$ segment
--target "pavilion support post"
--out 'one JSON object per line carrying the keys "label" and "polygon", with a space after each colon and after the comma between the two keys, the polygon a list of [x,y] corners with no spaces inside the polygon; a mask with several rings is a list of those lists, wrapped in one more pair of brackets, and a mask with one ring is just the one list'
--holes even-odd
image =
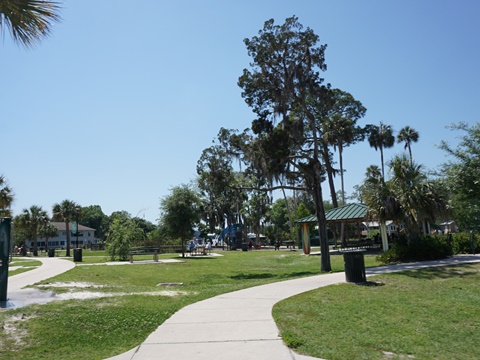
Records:
{"label": "pavilion support post", "polygon": [[310,254],[311,248],[310,250],[310,245],[309,228],[308,223],[302,223],[302,230],[303,248],[304,254]]}
{"label": "pavilion support post", "polygon": [[385,252],[388,251],[389,247],[388,242],[388,238],[386,226],[386,222],[383,220],[381,221],[380,222],[380,229],[382,240],[383,251]]}

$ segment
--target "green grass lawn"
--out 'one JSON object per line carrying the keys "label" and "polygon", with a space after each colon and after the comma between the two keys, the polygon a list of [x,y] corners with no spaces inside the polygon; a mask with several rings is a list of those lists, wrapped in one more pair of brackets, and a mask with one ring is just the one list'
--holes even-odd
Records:
{"label": "green grass lawn", "polygon": [[480,359],[480,350],[478,343],[480,336],[480,264],[468,264],[460,266],[434,268],[370,277],[367,286],[343,284],[322,288],[287,299],[275,305],[273,315],[287,344],[300,353],[331,360],[344,359]]}
{"label": "green grass lawn", "polygon": [[[184,263],[159,263],[153,264],[112,266],[83,263],[68,272],[43,282],[44,285],[59,283],[81,282],[104,287],[73,289],[66,286],[62,288],[52,286],[50,290],[59,293],[90,291],[112,293],[118,292],[119,296],[56,302],[0,312],[0,359],[102,359],[124,352],[139,344],[163,322],[179,309],[191,303],[220,294],[252,286],[304,276],[320,274],[320,256],[303,256],[301,252],[277,251],[225,251],[221,257],[197,258],[186,258]],[[333,255],[331,259],[333,271],[341,271],[343,267],[343,257]],[[157,285],[161,283],[183,283],[182,286],[165,288]],[[377,264],[374,256],[367,256],[366,261],[368,267]],[[180,259],[177,253],[159,257]]]}
{"label": "green grass lawn", "polygon": [[[162,263],[139,265],[108,266],[95,263],[108,261],[104,254],[85,251],[82,264],[63,274],[42,283],[58,294],[74,292],[101,292],[118,295],[108,297],[68,300],[10,310],[0,311],[0,359],[102,359],[124,352],[139,344],[163,322],[179,309],[194,302],[220,294],[266,283],[319,274],[320,260],[319,256],[304,256],[300,252],[278,251],[220,252],[225,256],[205,258],[186,258],[184,263]],[[384,320],[376,315],[385,313],[389,325],[400,312],[387,306],[392,301],[377,300],[368,297],[391,288],[389,279],[404,278],[413,283],[424,280],[425,274],[418,277],[397,275],[372,277],[379,286],[359,286],[349,285],[333,286],[321,290],[340,291],[329,298],[315,299],[316,305],[331,302],[340,304],[350,298],[360,299],[358,291],[365,294],[364,302],[354,319],[363,318],[363,310],[372,308],[374,314],[371,326],[382,328]],[[414,288],[412,284],[396,287],[393,297],[403,293],[410,293],[410,313],[413,301],[414,307],[424,308],[416,291],[402,291]],[[284,333],[286,341],[296,346],[298,351],[307,351],[302,339],[293,329]],[[343,271],[343,256],[331,255],[332,271]],[[311,299],[298,298],[292,307],[299,311],[310,307]],[[324,343],[313,330],[321,322],[317,319],[305,332],[314,339],[314,343]],[[67,284],[73,282],[92,284],[92,288],[53,287],[59,284]],[[351,335],[334,330],[334,345],[341,339],[347,341]],[[374,255],[366,255],[365,260],[366,267],[378,265]],[[457,271],[443,274],[445,283],[459,277]],[[350,317],[341,306],[335,310],[340,318],[345,319]],[[290,319],[301,318],[301,313],[291,313],[281,310]],[[366,334],[365,339],[372,344],[377,344],[377,338]],[[159,283],[183,283],[175,287],[161,287]],[[394,344],[405,341],[392,331]],[[179,259],[179,254],[161,255],[160,259],[170,258]],[[393,347],[385,347],[397,354],[409,354]],[[456,290],[457,283],[447,288],[446,293]],[[467,278],[472,270],[468,268],[461,278]],[[431,275],[433,282],[438,276]],[[329,323],[323,330],[333,325]],[[312,292],[302,296],[316,294]],[[384,349],[380,343],[378,349]]]}

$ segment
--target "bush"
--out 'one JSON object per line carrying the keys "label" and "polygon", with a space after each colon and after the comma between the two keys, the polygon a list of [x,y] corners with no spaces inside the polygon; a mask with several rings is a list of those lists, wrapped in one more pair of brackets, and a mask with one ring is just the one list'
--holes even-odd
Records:
{"label": "bush", "polygon": [[404,259],[406,254],[407,250],[406,242],[400,241],[403,239],[397,238],[390,249],[386,252],[384,252],[377,256],[377,260],[384,264],[390,264],[400,262]]}
{"label": "bush", "polygon": [[476,247],[476,241],[475,236],[472,243],[472,238],[470,233],[455,233],[457,234],[453,234],[453,241],[452,246],[454,255],[455,254],[464,254],[475,253]]}
{"label": "bush", "polygon": [[114,219],[111,225],[107,239],[106,251],[111,261],[119,260],[124,261],[128,259],[128,253],[131,246],[136,243],[140,242],[143,238],[143,230],[138,227],[133,221],[129,220],[125,222],[120,219]]}
{"label": "bush", "polygon": [[396,239],[392,247],[386,252],[378,256],[377,259],[384,264],[409,261],[420,261],[442,259],[452,255],[452,249],[446,238],[435,236],[426,235],[420,237],[414,241],[407,242],[406,238],[402,236]]}

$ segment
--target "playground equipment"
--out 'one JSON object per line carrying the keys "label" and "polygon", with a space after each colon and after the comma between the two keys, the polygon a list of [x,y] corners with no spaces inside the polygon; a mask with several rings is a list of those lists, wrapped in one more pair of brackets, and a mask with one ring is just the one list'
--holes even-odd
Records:
{"label": "playground equipment", "polygon": [[242,224],[232,224],[234,225],[230,225],[221,232],[219,236],[219,239],[225,242],[229,245],[230,245],[231,250],[241,249],[242,247],[242,243],[244,242],[242,228]]}

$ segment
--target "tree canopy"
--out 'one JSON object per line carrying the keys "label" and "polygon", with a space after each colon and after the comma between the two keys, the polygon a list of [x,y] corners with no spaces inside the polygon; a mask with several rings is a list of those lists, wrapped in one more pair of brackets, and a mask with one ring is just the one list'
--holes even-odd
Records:
{"label": "tree canopy", "polygon": [[385,179],[385,173],[384,166],[385,164],[384,159],[384,155],[383,151],[384,149],[393,147],[395,143],[395,138],[393,134],[393,130],[391,126],[380,122],[379,126],[375,125],[369,125],[365,128],[368,134],[368,141],[370,146],[380,151],[381,159],[381,170],[382,178]]}
{"label": "tree canopy", "polygon": [[404,142],[404,149],[408,149],[410,160],[410,162],[413,162],[413,160],[411,148],[411,143],[413,142],[417,142],[419,138],[419,133],[414,129],[409,126],[406,126],[400,130],[397,136],[397,142],[400,143]]}
{"label": "tree canopy", "polygon": [[[232,158],[223,144],[216,144],[204,150],[203,151],[197,163],[197,171],[198,177],[197,181],[199,190],[205,201],[203,216],[207,223],[209,232],[213,233],[217,227],[223,226],[225,222],[225,218],[229,215],[231,208],[231,204],[234,204],[235,190],[234,185],[235,181],[235,177],[232,165]],[[221,129],[219,136],[220,140],[224,133],[229,131],[225,129]]]}
{"label": "tree canopy", "polygon": [[23,233],[27,240],[33,241],[33,255],[38,257],[38,239],[40,232],[41,227],[48,223],[49,219],[47,214],[45,210],[43,210],[41,206],[33,205],[28,209],[24,209],[17,222],[17,225],[23,229]]}
{"label": "tree canopy", "polygon": [[110,225],[107,240],[106,252],[112,261],[117,259],[124,261],[128,259],[128,254],[130,247],[144,239],[144,235],[143,231],[131,218],[125,221],[118,217],[113,219],[112,223]]}
{"label": "tree canopy", "polygon": [[[172,188],[170,195],[166,196],[162,199],[160,204],[161,216],[161,225],[166,228],[170,235],[181,238],[183,251],[185,240],[193,235],[193,228],[199,221],[200,208],[199,210],[200,201],[198,194],[189,186],[184,184]],[[182,255],[184,256],[184,250]]]}
{"label": "tree canopy", "polygon": [[439,145],[440,149],[444,150],[451,159],[443,165],[441,171],[445,179],[446,185],[451,195],[451,205],[459,226],[466,230],[473,230],[478,228],[478,220],[480,217],[480,122],[470,126],[464,122],[456,124],[452,124],[449,128],[453,131],[457,131],[463,134],[459,137],[459,144],[455,147],[444,140]]}
{"label": "tree canopy", "polygon": [[11,206],[14,200],[14,197],[13,192],[11,188],[7,183],[5,178],[2,174],[0,177],[0,217],[9,217],[12,215],[11,210]]}
{"label": "tree canopy", "polygon": [[405,226],[405,233],[409,241],[414,241],[418,239],[420,231],[427,232],[426,225],[445,215],[447,207],[447,199],[440,183],[428,178],[422,166],[411,161],[404,155],[394,157],[388,164],[390,169],[390,178],[385,182],[378,166],[372,166],[367,169],[365,182],[362,187],[363,197],[369,209],[369,215],[374,219],[382,221],[392,220]]}
{"label": "tree canopy", "polygon": [[76,220],[81,209],[79,205],[74,202],[70,200],[64,200],[60,203],[54,204],[52,209],[53,215],[53,219],[56,221],[61,221],[65,222],[66,228],[66,234],[67,238],[66,245],[66,256],[70,256],[71,240],[70,227],[70,223]]}
{"label": "tree canopy", "polygon": [[89,206],[82,207],[81,217],[79,222],[83,225],[92,228],[96,230],[96,237],[100,239],[105,240],[106,234],[108,227],[109,217],[104,214],[100,205],[91,205]]}

